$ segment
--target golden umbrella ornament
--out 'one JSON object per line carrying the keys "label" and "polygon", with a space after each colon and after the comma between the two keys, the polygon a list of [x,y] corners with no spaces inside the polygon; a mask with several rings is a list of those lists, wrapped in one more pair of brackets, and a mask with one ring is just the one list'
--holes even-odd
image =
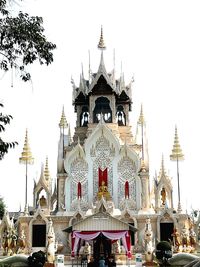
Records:
{"label": "golden umbrella ornament", "polygon": [[25,181],[25,203],[24,214],[27,215],[28,215],[28,211],[27,194],[28,177],[28,164],[32,164],[34,163],[34,159],[31,152],[28,140],[28,131],[26,128],[25,140],[23,149],[20,159],[19,157],[19,161],[21,164],[25,164],[26,168]]}
{"label": "golden umbrella ornament", "polygon": [[175,132],[174,143],[171,155],[170,156],[170,160],[175,161],[176,161],[177,165],[177,173],[178,189],[178,212],[181,212],[182,208],[181,210],[180,192],[180,188],[179,173],[179,161],[183,161],[184,159],[184,153],[183,155],[182,150],[180,146],[179,141],[177,130],[177,128],[175,125]]}

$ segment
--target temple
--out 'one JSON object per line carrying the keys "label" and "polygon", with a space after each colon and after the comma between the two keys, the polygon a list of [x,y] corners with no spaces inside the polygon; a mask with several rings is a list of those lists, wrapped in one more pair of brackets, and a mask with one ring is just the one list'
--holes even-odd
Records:
{"label": "temple", "polygon": [[[166,174],[164,161],[162,157],[159,174],[150,179],[149,170],[148,142],[146,134],[146,125],[142,105],[140,111],[134,111],[138,116],[138,123],[134,126],[130,125],[130,113],[133,101],[132,94],[133,80],[126,85],[123,72],[117,79],[114,70],[108,72],[104,63],[104,49],[106,49],[102,28],[98,46],[100,61],[97,72],[93,73],[89,70],[89,77],[85,78],[83,73],[81,73],[78,87],[72,78],[73,105],[76,116],[76,125],[73,136],[71,134],[70,125],[63,109],[59,125],[60,129],[60,137],[58,146],[57,167],[57,176],[54,182],[49,173],[47,158],[45,166],[41,168],[41,173],[34,185],[33,192],[33,209],[20,214],[17,219],[17,228],[19,233],[23,233],[26,237],[25,243],[27,251],[45,250],[47,243],[47,235],[50,221],[55,233],[55,239],[58,245],[58,252],[65,255],[75,257],[83,252],[85,247],[89,246],[88,253],[99,259],[100,255],[108,256],[115,254],[118,259],[125,257],[131,258],[136,251],[144,252],[155,247],[156,242],[163,240],[170,241],[176,246],[175,240],[177,236],[181,239],[183,227],[187,232],[189,241],[191,228],[197,235],[197,230],[188,218],[188,215],[183,213],[180,202],[178,208],[173,205],[173,188],[172,179]],[[0,231],[2,236],[9,222],[7,217],[2,220]],[[175,148],[179,145],[177,132],[176,128],[175,137]]]}

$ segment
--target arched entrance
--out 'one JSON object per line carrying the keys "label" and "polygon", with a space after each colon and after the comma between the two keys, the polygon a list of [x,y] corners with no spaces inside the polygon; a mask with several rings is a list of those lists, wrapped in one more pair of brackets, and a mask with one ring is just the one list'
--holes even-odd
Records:
{"label": "arched entrance", "polygon": [[172,234],[173,234],[174,225],[173,222],[161,222],[160,225],[160,240],[163,241],[168,241],[168,242],[173,240]]}
{"label": "arched entrance", "polygon": [[106,237],[101,233],[93,242],[93,256],[95,260],[99,260],[99,259],[102,255],[104,258],[111,257],[111,240]]}
{"label": "arched entrance", "polygon": [[171,215],[167,212],[162,215],[159,225],[160,227],[160,241],[173,241],[173,236],[172,236],[174,228],[174,223],[175,223]]}

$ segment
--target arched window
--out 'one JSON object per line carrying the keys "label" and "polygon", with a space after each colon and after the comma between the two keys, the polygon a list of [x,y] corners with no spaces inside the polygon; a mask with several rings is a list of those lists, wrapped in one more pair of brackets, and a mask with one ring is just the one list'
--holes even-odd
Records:
{"label": "arched window", "polygon": [[80,126],[82,127],[86,127],[88,125],[89,117],[88,107],[85,107],[85,105],[82,109],[82,111],[80,117]]}
{"label": "arched window", "polygon": [[98,123],[100,121],[101,115],[102,113],[103,118],[106,123],[111,123],[112,121],[112,111],[110,107],[110,102],[108,98],[104,97],[99,97],[95,102],[95,107],[93,113],[93,121],[94,123]]}
{"label": "arched window", "polygon": [[117,121],[119,126],[125,126],[126,124],[126,117],[124,111],[124,109],[122,105],[121,105],[117,107]]}
{"label": "arched window", "polygon": [[81,198],[82,196],[82,187],[80,182],[78,182],[77,190],[77,194],[78,198]]}
{"label": "arched window", "polygon": [[129,198],[129,183],[127,180],[125,183],[125,198]]}

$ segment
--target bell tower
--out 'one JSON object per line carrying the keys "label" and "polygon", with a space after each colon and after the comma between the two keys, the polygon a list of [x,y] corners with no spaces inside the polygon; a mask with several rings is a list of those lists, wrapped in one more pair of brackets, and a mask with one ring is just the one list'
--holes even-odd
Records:
{"label": "bell tower", "polygon": [[87,135],[88,128],[93,127],[98,124],[102,116],[105,123],[110,125],[112,129],[112,124],[116,124],[120,129],[120,127],[129,126],[129,111],[131,111],[132,100],[131,99],[131,82],[129,85],[125,85],[124,76],[122,72],[119,79],[115,79],[115,68],[109,74],[106,70],[104,62],[104,51],[106,48],[103,36],[103,29],[101,26],[101,32],[100,39],[98,44],[98,48],[101,53],[100,63],[98,69],[97,73],[91,73],[90,79],[86,80],[84,77],[83,70],[80,76],[79,88],[76,85],[72,79],[73,89],[73,101],[74,109],[77,114],[76,126],[74,138],[74,142],[77,143],[79,136],[80,140],[80,143],[83,143]]}

